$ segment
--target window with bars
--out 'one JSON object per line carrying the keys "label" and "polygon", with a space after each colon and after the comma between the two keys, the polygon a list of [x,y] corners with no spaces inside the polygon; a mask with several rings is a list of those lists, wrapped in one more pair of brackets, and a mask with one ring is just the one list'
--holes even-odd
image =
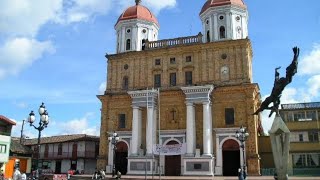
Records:
{"label": "window with bars", "polygon": [[154,87],[156,88],[161,87],[161,74],[155,74],[154,77]]}
{"label": "window with bars", "polygon": [[170,73],[170,86],[176,86],[176,73]]}
{"label": "window with bars", "polygon": [[124,114],[119,114],[119,115],[118,119],[119,117],[118,122],[118,127],[119,129],[123,129],[126,128],[126,115]]}
{"label": "window with bars", "polygon": [[185,72],[185,84],[188,85],[192,85],[193,84],[192,81],[192,71],[189,71]]}
{"label": "window with bars", "polygon": [[225,124],[228,125],[234,125],[234,109],[232,108],[225,108]]}

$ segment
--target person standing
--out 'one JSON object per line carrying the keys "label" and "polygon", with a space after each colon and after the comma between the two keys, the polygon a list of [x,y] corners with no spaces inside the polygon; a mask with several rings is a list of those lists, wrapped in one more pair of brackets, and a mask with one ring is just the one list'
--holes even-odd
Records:
{"label": "person standing", "polygon": [[27,177],[25,172],[22,172],[21,176],[21,180],[27,180]]}
{"label": "person standing", "polygon": [[13,176],[13,180],[21,180],[21,174],[19,170],[19,168],[16,168],[14,173]]}

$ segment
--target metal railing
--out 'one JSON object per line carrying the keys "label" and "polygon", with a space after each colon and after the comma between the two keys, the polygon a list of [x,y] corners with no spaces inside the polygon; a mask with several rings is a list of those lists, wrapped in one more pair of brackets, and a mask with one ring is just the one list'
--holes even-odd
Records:
{"label": "metal railing", "polygon": [[[60,153],[56,152],[41,152],[40,155],[40,159],[68,159],[85,158],[96,158],[98,154],[94,151],[78,151],[74,152],[64,152]],[[33,155],[33,157],[37,157],[38,152],[34,152]]]}

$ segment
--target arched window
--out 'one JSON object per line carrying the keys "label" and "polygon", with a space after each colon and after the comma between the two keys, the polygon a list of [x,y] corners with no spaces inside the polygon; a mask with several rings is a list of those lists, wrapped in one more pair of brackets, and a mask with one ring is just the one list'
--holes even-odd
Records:
{"label": "arched window", "polygon": [[225,35],[226,31],[225,33],[225,28],[226,27],[222,26],[220,28],[220,39],[224,39],[226,37]]}
{"label": "arched window", "polygon": [[123,90],[128,90],[128,88],[129,80],[127,76],[126,75],[123,79],[123,87],[122,85]]}
{"label": "arched window", "polygon": [[130,50],[131,48],[131,40],[129,39],[127,39],[126,44],[126,50]]}
{"label": "arched window", "polygon": [[208,29],[207,34],[207,42],[210,42],[210,31]]}
{"label": "arched window", "polygon": [[142,50],[145,50],[146,42],[146,40],[144,38],[142,41]]}

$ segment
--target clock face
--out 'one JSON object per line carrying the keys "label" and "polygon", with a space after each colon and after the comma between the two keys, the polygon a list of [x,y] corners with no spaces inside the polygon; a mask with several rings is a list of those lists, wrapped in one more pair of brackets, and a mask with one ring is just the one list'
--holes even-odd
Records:
{"label": "clock face", "polygon": [[221,69],[221,74],[223,75],[227,75],[229,72],[229,68],[227,66],[223,66]]}

